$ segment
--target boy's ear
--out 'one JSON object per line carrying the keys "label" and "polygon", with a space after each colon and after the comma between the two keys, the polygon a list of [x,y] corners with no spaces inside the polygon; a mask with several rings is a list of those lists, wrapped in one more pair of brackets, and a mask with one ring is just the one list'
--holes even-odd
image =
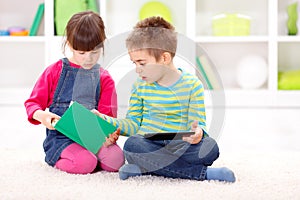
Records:
{"label": "boy's ear", "polygon": [[162,55],[163,63],[167,65],[167,64],[171,63],[172,59],[172,57],[170,53],[168,52],[164,52]]}

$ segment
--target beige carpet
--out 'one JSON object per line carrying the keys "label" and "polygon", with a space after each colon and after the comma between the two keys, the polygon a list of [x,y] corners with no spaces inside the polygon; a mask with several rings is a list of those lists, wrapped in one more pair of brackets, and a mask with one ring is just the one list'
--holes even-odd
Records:
{"label": "beige carpet", "polygon": [[25,149],[21,150],[7,149],[0,149],[0,199],[36,199],[40,200],[49,199],[90,199],[104,199],[129,200],[149,199],[154,200],[158,199],[163,200],[168,199],[172,200],[179,199],[197,200],[204,199],[231,199],[271,199],[285,200],[292,199],[300,199],[300,152],[295,151],[285,152],[247,152],[223,153],[219,159],[214,163],[215,167],[222,166],[226,166],[234,170],[237,178],[236,182],[232,184],[210,181],[203,181],[203,182],[188,180],[171,179],[147,176],[131,178],[125,181],[119,180],[117,173],[100,172],[87,175],[73,175],[62,172],[46,165],[43,160],[43,154],[41,150]]}

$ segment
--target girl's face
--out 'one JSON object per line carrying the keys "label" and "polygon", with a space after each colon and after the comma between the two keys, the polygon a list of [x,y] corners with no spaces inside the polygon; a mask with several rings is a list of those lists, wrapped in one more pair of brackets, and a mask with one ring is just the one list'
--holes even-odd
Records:
{"label": "girl's face", "polygon": [[101,50],[101,48],[90,51],[80,51],[72,49],[73,55],[73,56],[71,59],[71,61],[85,69],[91,69],[98,61],[100,56]]}
{"label": "girl's face", "polygon": [[159,82],[164,76],[167,68],[163,63],[162,59],[158,60],[157,62],[154,56],[150,56],[148,52],[145,50],[136,50],[129,52],[129,54],[130,58],[136,66],[136,72],[142,79],[148,83]]}

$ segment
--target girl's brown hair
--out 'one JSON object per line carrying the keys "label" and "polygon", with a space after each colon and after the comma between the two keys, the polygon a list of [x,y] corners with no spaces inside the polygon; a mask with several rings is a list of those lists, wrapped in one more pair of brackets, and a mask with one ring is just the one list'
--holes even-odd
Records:
{"label": "girl's brown hair", "polygon": [[85,51],[91,51],[100,48],[104,48],[103,43],[106,38],[105,27],[102,18],[96,13],[92,11],[85,11],[74,14],[68,22],[65,30],[66,40],[63,45],[63,49],[65,49],[67,42],[74,50]]}

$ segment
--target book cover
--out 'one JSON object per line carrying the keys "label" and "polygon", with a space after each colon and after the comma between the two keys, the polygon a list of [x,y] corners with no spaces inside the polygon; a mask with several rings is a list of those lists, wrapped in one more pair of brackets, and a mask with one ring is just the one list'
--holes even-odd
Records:
{"label": "book cover", "polygon": [[209,90],[210,89],[217,89],[215,90],[221,89],[220,81],[219,81],[216,73],[217,73],[213,67],[211,63],[205,55],[201,55],[203,56],[196,57],[196,61],[197,65],[205,80],[207,84]]}
{"label": "book cover", "polygon": [[110,134],[116,131],[116,127],[111,124],[100,117],[96,115],[82,105],[76,102],[73,102],[60,119],[54,124],[54,128],[71,139],[75,142],[79,144],[95,154],[97,153],[105,141],[106,137]]}
{"label": "book cover", "polygon": [[199,69],[207,84],[208,88],[209,89],[213,89],[213,88],[208,77],[207,76],[207,75],[198,57],[196,57],[196,62]]}
{"label": "book cover", "polygon": [[34,19],[29,32],[29,36],[36,36],[38,31],[38,29],[41,23],[42,17],[43,19],[44,11],[44,7],[45,7],[44,3],[40,3],[42,4],[39,4],[38,9],[37,11]]}

